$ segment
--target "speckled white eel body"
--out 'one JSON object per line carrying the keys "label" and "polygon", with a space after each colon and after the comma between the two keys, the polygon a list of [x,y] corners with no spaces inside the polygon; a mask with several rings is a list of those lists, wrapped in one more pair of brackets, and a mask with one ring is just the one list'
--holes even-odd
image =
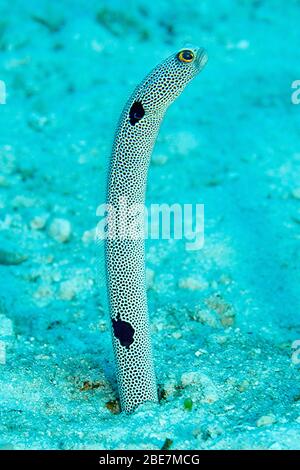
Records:
{"label": "speckled white eel body", "polygon": [[[112,334],[121,407],[127,413],[133,412],[139,404],[147,401],[158,402],[157,387],[152,355],[145,278],[145,251],[143,239],[120,238],[119,233],[114,236],[108,236],[105,242],[105,270],[112,330]],[[167,108],[180,94],[188,83],[201,71],[207,61],[206,52],[201,48],[187,48],[173,54],[156,67],[135,90],[122,112],[116,131],[108,177],[106,203],[118,209],[121,199],[126,200],[127,207],[133,204],[144,204],[148,169],[152,151],[162,119]],[[111,224],[115,223],[108,218],[108,233],[113,233]]]}

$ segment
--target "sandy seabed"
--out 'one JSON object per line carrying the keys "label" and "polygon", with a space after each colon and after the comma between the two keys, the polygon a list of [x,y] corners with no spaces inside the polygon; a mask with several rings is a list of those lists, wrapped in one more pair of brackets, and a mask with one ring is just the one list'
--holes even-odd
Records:
{"label": "sandy seabed", "polygon": [[[0,106],[0,358],[0,448],[5,449],[160,449],[166,441],[171,449],[300,449],[300,372],[296,340],[300,339],[299,281],[300,199],[300,106],[291,105],[291,82],[300,78],[299,1],[192,1],[122,2],[112,1],[12,2],[0,0],[0,79],[6,83],[7,103]],[[147,241],[147,281],[154,354],[161,399],[159,405],[144,404],[130,417],[119,412],[108,319],[102,308],[96,280],[97,253],[92,233],[97,223],[96,210],[103,194],[104,178],[116,122],[127,96],[152,67],[188,42],[206,47],[210,62],[167,113],[152,157],[147,196],[148,203],[203,203],[205,207],[205,243],[202,251],[186,251],[184,241]]]}

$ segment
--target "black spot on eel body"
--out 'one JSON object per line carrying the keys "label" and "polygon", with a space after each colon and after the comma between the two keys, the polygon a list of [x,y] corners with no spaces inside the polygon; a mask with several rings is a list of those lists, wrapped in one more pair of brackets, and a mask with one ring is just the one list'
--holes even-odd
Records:
{"label": "black spot on eel body", "polygon": [[130,123],[131,125],[135,125],[138,121],[142,119],[145,114],[145,111],[141,102],[135,101],[132,105],[130,109],[129,115]]}
{"label": "black spot on eel body", "polygon": [[122,346],[126,347],[128,349],[133,342],[133,338],[135,330],[134,329],[130,323],[120,319],[118,316],[117,320],[113,319],[112,320],[112,324],[115,337],[118,338]]}

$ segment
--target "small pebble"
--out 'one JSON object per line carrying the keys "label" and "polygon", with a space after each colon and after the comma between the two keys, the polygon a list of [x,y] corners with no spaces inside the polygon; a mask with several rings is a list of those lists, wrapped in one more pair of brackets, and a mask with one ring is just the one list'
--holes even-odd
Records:
{"label": "small pebble", "polygon": [[200,349],[196,351],[195,354],[196,357],[200,357],[201,355],[209,353],[206,351],[208,350]]}
{"label": "small pebble", "polygon": [[174,332],[173,334],[172,332],[172,337],[175,339],[180,339],[182,336],[183,335],[179,332]]}
{"label": "small pebble", "polygon": [[30,227],[35,230],[41,230],[45,227],[47,220],[48,215],[38,215],[40,216],[35,216],[30,222]]}
{"label": "small pebble", "polygon": [[164,389],[165,398],[169,396],[171,396],[175,394],[177,384],[175,379],[168,379],[164,384]]}
{"label": "small pebble", "polygon": [[50,360],[51,358],[50,356],[42,354],[38,354],[40,355],[36,355],[35,358],[37,360]]}
{"label": "small pebble", "polygon": [[71,300],[75,297],[76,293],[76,290],[74,284],[71,280],[66,280],[68,281],[65,281],[60,284],[59,295],[62,300],[70,301]]}
{"label": "small pebble", "polygon": [[183,373],[181,377],[181,382],[183,387],[192,386],[201,386],[201,401],[208,403],[213,403],[218,400],[218,395],[217,390],[211,379],[203,373],[196,371],[191,372]]}
{"label": "small pebble", "polygon": [[244,380],[239,384],[237,386],[238,391],[242,393],[242,392],[246,391],[249,387],[250,384],[249,383],[247,380]]}
{"label": "small pebble", "polygon": [[276,421],[276,419],[274,415],[272,414],[268,415],[265,415],[259,418],[256,423],[256,426],[259,427],[270,425],[275,423]]}
{"label": "small pebble", "polygon": [[213,439],[219,436],[224,433],[224,431],[222,427],[221,427],[217,424],[209,424],[206,429],[206,432],[209,437]]}
{"label": "small pebble", "polygon": [[213,338],[216,343],[220,345],[225,344],[228,340],[229,338],[227,336],[223,335],[214,335]]}
{"label": "small pebble", "polygon": [[0,265],[18,265],[22,263],[28,259],[28,257],[26,254],[18,252],[11,250],[7,250],[7,252],[5,248],[0,249]]}
{"label": "small pebble", "polygon": [[196,290],[203,290],[207,289],[208,285],[208,283],[204,280],[199,279],[190,277],[186,278],[183,278],[179,280],[178,285],[179,288],[184,289],[195,291]]}
{"label": "small pebble", "polygon": [[35,299],[35,303],[39,306],[41,307],[46,306],[53,300],[54,296],[54,292],[52,286],[49,284],[43,284],[38,287],[38,288],[33,294],[33,298]]}
{"label": "small pebble", "polygon": [[235,409],[235,405],[233,404],[231,405],[225,405],[224,408],[225,411],[231,411]]}
{"label": "small pebble", "polygon": [[66,219],[60,218],[57,218],[53,219],[49,227],[49,235],[55,240],[61,243],[64,243],[70,240],[71,235],[71,231],[72,231],[70,222]]}
{"label": "small pebble", "polygon": [[225,302],[223,298],[218,294],[216,294],[206,299],[206,305],[220,316],[220,320],[223,327],[228,327],[233,325],[235,321],[235,313],[231,305]]}
{"label": "small pebble", "polygon": [[218,320],[214,314],[213,314],[208,310],[203,310],[197,307],[196,311],[191,314],[191,318],[196,321],[202,324],[210,326],[212,328],[217,328],[218,326]]}
{"label": "small pebble", "polygon": [[84,232],[81,238],[82,242],[86,244],[89,244],[94,242],[95,241],[96,231],[95,229],[91,229]]}

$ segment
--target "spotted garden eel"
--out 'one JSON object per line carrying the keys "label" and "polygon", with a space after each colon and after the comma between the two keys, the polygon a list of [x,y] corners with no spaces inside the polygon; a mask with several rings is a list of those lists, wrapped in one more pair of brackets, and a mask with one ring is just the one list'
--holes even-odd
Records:
{"label": "spotted garden eel", "polygon": [[[144,204],[148,169],[152,151],[162,119],[168,107],[181,93],[185,87],[203,68],[207,60],[206,51],[200,47],[181,50],[166,59],[150,72],[134,92],[124,108],[116,130],[107,181],[106,204],[118,209],[121,199],[126,199],[127,206],[134,204]],[[105,272],[107,288],[108,306],[111,319],[113,345],[121,407],[127,413],[133,412],[139,404],[147,401],[158,402],[157,388],[153,361],[149,325],[145,276],[145,251],[143,239],[128,239],[117,236],[107,236],[105,243]],[[110,233],[113,223],[110,215],[107,219],[107,232]]]}

